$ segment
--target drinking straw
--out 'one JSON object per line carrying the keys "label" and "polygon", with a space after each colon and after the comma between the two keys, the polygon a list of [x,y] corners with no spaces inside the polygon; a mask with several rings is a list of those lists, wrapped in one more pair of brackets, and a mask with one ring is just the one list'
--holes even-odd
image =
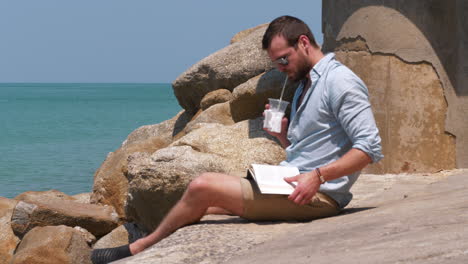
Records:
{"label": "drinking straw", "polygon": [[282,89],[280,97],[278,106],[278,110],[279,110],[281,103],[285,88],[286,85],[288,80],[288,76],[286,74],[286,76]]}

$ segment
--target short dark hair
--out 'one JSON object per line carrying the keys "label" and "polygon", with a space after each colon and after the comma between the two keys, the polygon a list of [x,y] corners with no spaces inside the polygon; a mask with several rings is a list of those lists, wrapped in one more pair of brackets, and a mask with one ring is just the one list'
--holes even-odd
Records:
{"label": "short dark hair", "polygon": [[300,36],[304,35],[308,37],[310,42],[313,46],[319,48],[312,33],[308,26],[301,20],[295,17],[289,16],[282,16],[273,20],[269,25],[263,37],[262,42],[262,47],[264,50],[268,49],[271,43],[272,39],[276,36],[283,36],[287,41],[289,46],[293,46],[297,43]]}

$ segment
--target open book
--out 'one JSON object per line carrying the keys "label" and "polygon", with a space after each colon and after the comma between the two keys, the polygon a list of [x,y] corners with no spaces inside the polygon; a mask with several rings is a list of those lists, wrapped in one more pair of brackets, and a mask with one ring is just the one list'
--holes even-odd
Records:
{"label": "open book", "polygon": [[276,166],[272,165],[256,164],[252,164],[249,170],[250,174],[257,183],[262,194],[283,194],[290,195],[294,190],[296,184],[288,183],[282,178],[287,177],[295,176],[299,174],[299,171],[297,167]]}

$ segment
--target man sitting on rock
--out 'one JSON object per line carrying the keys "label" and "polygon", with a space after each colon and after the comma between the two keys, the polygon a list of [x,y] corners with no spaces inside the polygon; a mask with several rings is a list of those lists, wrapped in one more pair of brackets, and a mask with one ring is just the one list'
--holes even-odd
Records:
{"label": "man sitting on rock", "polygon": [[285,179],[289,182],[297,182],[294,192],[290,196],[282,195],[261,194],[256,184],[252,180],[219,173],[203,173],[192,181],[180,200],[165,217],[153,233],[130,244],[117,248],[97,249],[92,252],[93,263],[105,263],[136,254],[157,243],[181,227],[198,221],[206,214],[224,213],[237,215],[248,220],[309,220],[337,215],[350,201],[352,196],[349,190],[360,174],[360,170],[370,163],[379,161],[382,157],[380,139],[368,98],[368,91],[364,83],[348,68],[335,60],[334,54],[323,54],[307,25],[299,19],[284,15],[271,22],[263,37],[262,43],[270,58],[276,65],[279,70],[286,73],[291,81],[300,81],[293,98],[290,120],[283,118],[281,133],[267,132],[276,137],[286,150],[287,158],[281,165],[298,167],[301,174]]}

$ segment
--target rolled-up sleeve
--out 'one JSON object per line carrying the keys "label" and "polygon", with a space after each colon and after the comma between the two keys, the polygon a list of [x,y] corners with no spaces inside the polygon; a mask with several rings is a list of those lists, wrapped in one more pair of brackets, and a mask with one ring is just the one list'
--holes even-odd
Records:
{"label": "rolled-up sleeve", "polygon": [[332,78],[333,92],[330,97],[330,106],[333,113],[340,124],[352,142],[352,148],[360,149],[369,155],[373,162],[377,162],[383,158],[381,141],[369,100],[367,88],[360,78],[344,67],[340,67],[340,71],[336,76],[339,78]]}

